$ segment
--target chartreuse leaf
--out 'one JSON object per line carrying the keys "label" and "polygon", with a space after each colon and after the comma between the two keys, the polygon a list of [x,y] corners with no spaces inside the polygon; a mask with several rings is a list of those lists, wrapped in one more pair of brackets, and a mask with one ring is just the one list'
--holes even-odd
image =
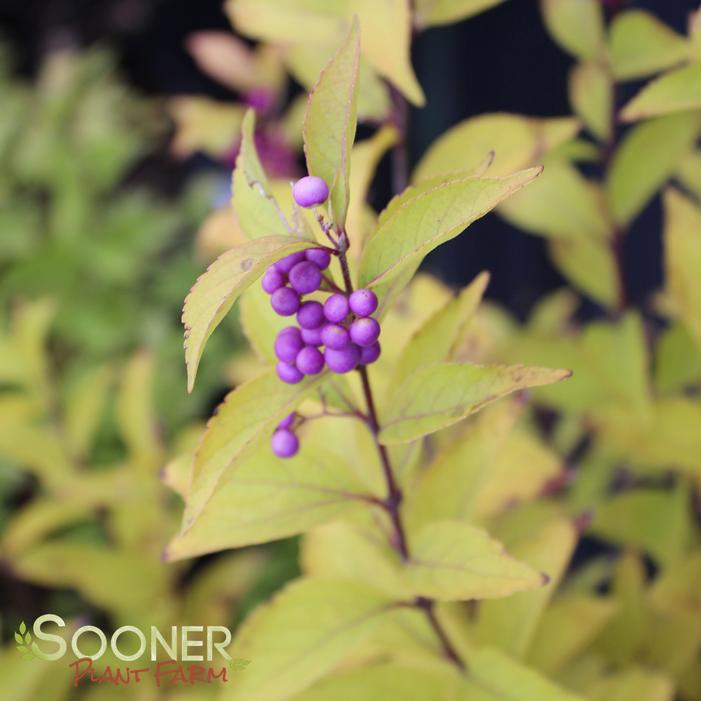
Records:
{"label": "chartreuse leaf", "polygon": [[675,697],[675,686],[671,678],[661,673],[638,668],[633,668],[608,676],[587,689],[587,700],[592,701],[672,701]]}
{"label": "chartreuse leaf", "polygon": [[613,89],[611,77],[607,69],[599,63],[590,62],[577,64],[572,70],[569,76],[569,99],[575,113],[580,116],[591,132],[601,141],[605,141],[610,135],[612,124],[612,107]]}
{"label": "chartreuse leaf", "polygon": [[204,438],[195,458],[181,536],[186,532],[212,496],[223,477],[237,465],[236,460],[258,437],[272,431],[277,422],[289,413],[314,389],[323,381],[321,377],[308,378],[295,385],[281,383],[273,369],[231,391],[208,424]]}
{"label": "chartreuse leaf", "polygon": [[443,25],[466,19],[504,2],[504,0],[416,0],[414,4],[414,21],[416,26],[420,28]]}
{"label": "chartreuse leaf", "polygon": [[604,49],[605,41],[605,30],[602,4],[597,0],[541,0],[541,8],[546,27],[553,38],[564,50],[581,59],[590,60],[600,57]]}
{"label": "chartreuse leaf", "polygon": [[389,214],[381,216],[379,226],[366,243],[361,259],[359,272],[360,285],[373,287],[391,280],[407,269],[414,269],[427,253],[458,235],[470,224],[486,214],[502,201],[532,181],[541,172],[541,168],[532,168],[504,178],[477,178],[470,176],[453,176],[427,190],[420,189],[397,204],[388,206]]}
{"label": "chartreuse leaf", "polygon": [[441,363],[420,369],[397,389],[390,402],[390,406],[383,420],[380,441],[387,444],[407,442],[454,424],[491,402],[518,390],[557,382],[570,376],[570,371],[518,366],[484,366],[469,364]]}
{"label": "chartreuse leaf", "polygon": [[448,359],[452,349],[477,310],[489,280],[489,273],[483,272],[456,297],[447,302],[442,308],[430,317],[412,337],[404,348],[396,365],[394,383],[397,387],[418,368]]}
{"label": "chartreuse leaf", "polygon": [[[342,511],[361,502],[370,492],[354,469],[353,457],[342,451],[336,441],[330,440],[336,430],[333,419],[314,421],[300,429],[300,439],[306,448],[284,463],[270,455],[269,433],[264,434],[250,450],[236,460],[220,477],[215,490],[195,519],[168,547],[168,559],[179,559],[207,552],[265,542],[297,534],[337,516]],[[206,439],[196,459],[201,460],[203,452],[210,448]]]}
{"label": "chartreuse leaf", "polygon": [[404,701],[456,701],[455,693],[458,682],[457,676],[449,670],[429,670],[392,663],[385,663],[349,670],[326,678],[298,696],[294,696],[294,701],[353,701],[361,699],[365,701],[386,701],[400,698]]}
{"label": "chartreuse leaf", "polygon": [[464,701],[584,701],[580,697],[561,688],[534,670],[515,661],[496,648],[482,648],[469,656],[470,673],[465,676],[463,683],[465,690]]}
{"label": "chartreuse leaf", "polygon": [[258,701],[279,701],[290,698],[307,688],[334,668],[348,655],[353,652],[369,637],[392,607],[391,601],[384,595],[361,584],[342,580],[313,580],[301,579],[289,585],[269,603],[257,609],[239,630],[229,654],[233,657],[253,660],[252,664],[237,679],[237,684],[230,684],[222,698],[228,701],[242,701],[254,698]]}
{"label": "chartreuse leaf", "polygon": [[548,151],[573,137],[579,129],[578,119],[570,118],[538,119],[513,114],[496,113],[482,115],[465,120],[442,134],[430,147],[417,166],[412,177],[413,183],[456,172],[457,163],[461,171],[470,172],[480,165],[491,152],[495,155],[489,169],[490,174],[503,176],[538,163]]}
{"label": "chartreuse leaf", "polygon": [[526,660],[529,664],[549,675],[554,675],[577,655],[589,646],[610,620],[617,608],[613,602],[590,596],[575,595],[563,597],[554,601],[544,612],[536,634],[531,644]]}
{"label": "chartreuse leaf", "polygon": [[682,62],[688,57],[689,49],[686,39],[661,22],[653,15],[643,10],[630,10],[617,14],[611,25],[609,39],[610,62],[615,79],[622,80],[641,78],[668,68]]}
{"label": "chartreuse leaf", "polygon": [[614,156],[609,170],[606,189],[613,216],[618,223],[627,224],[636,217],[655,193],[675,171],[683,156],[692,149],[701,129],[701,117],[694,113],[681,113],[658,118],[637,126],[628,132]]}
{"label": "chartreuse leaf", "polygon": [[356,108],[358,71],[360,56],[360,33],[357,20],[354,19],[351,29],[345,41],[323,71],[310,96],[304,123],[304,146],[309,174],[324,178],[330,189],[331,217],[338,228],[344,229],[349,198],[350,155],[355,135],[357,119]]}
{"label": "chartreuse leaf", "polygon": [[283,328],[290,325],[290,317],[283,317],[271,312],[270,303],[270,296],[264,291],[260,285],[252,285],[241,294],[240,305],[240,314],[239,318],[242,329],[252,349],[260,360],[274,365],[277,361],[274,350],[274,343],[277,333]]}
{"label": "chartreuse leaf", "polygon": [[665,259],[665,277],[667,290],[681,319],[701,348],[701,274],[701,208],[693,201],[676,190],[670,189],[665,192],[664,199],[665,220],[664,233]]}
{"label": "chartreuse leaf", "polygon": [[446,520],[428,524],[409,537],[410,557],[404,568],[403,577],[407,587],[415,594],[443,601],[455,601],[471,599],[490,599],[508,596],[514,593],[538,588],[547,582],[544,576],[527,565],[509,556],[502,545],[491,538],[486,531],[456,520]]}
{"label": "chartreuse leaf", "polygon": [[250,239],[275,235],[288,235],[290,231],[283,219],[280,209],[271,193],[269,182],[257,155],[254,141],[255,115],[254,110],[248,110],[243,120],[239,151],[232,177],[233,206],[241,229],[246,237]]}
{"label": "chartreuse leaf", "polygon": [[284,256],[311,246],[312,242],[289,236],[268,236],[263,238],[255,239],[223,254],[200,276],[185,300],[182,317],[185,333],[185,354],[188,377],[188,390],[192,391],[200,359],[208,338],[234,304],[240,293],[261,276],[267,267]]}
{"label": "chartreuse leaf", "polygon": [[651,117],[692,110],[697,110],[701,108],[701,65],[695,64],[671,71],[647,84],[633,99],[626,104],[620,115],[624,121],[634,121]]}

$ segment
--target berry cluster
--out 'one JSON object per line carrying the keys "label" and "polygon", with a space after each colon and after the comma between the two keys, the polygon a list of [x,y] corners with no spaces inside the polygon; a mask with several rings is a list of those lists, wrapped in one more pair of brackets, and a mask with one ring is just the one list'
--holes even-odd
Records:
{"label": "berry cluster", "polygon": [[[278,361],[276,369],[281,380],[289,384],[297,384],[307,375],[318,375],[326,366],[331,372],[342,374],[376,361],[381,351],[379,342],[380,324],[372,315],[379,305],[376,295],[368,289],[360,289],[347,294],[335,290],[323,301],[303,298],[320,290],[324,281],[323,271],[327,269],[331,261],[331,253],[326,248],[314,248],[288,255],[271,266],[262,278],[262,288],[270,295],[272,307],[277,314],[284,317],[296,316],[297,325],[286,326],[277,334],[274,347]],[[295,183],[293,194],[299,206],[312,207],[325,201],[328,196],[328,188],[322,179],[309,176]],[[273,436],[272,449],[280,457],[292,457],[298,450],[297,436],[290,429],[293,418],[287,417],[278,427]]]}

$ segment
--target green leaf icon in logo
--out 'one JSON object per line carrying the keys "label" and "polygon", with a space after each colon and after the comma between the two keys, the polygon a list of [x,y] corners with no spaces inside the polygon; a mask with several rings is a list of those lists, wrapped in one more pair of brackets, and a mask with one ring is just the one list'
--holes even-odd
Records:
{"label": "green leaf icon in logo", "polygon": [[250,664],[251,660],[240,658],[233,658],[229,664],[231,669],[236,672],[245,670],[248,665]]}
{"label": "green leaf icon in logo", "polygon": [[21,653],[24,659],[32,659],[34,655],[31,649],[32,637],[28,631],[25,622],[21,621],[18,632],[14,632],[14,637],[17,644],[16,645],[17,650]]}

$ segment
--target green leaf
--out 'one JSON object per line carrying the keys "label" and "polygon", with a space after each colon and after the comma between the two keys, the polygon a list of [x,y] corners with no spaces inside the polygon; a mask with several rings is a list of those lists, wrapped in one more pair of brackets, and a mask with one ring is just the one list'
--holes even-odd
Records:
{"label": "green leaf", "polygon": [[[362,504],[369,491],[356,472],[351,455],[328,436],[333,436],[335,417],[306,424],[298,432],[303,449],[294,457],[283,462],[272,455],[268,435],[263,435],[252,450],[237,460],[220,478],[213,493],[195,519],[168,547],[167,556],[171,561],[208,552],[266,542],[301,533],[316,525],[336,517],[345,509]],[[347,422],[343,422],[343,429],[348,430]]]}
{"label": "green leaf", "polygon": [[606,677],[587,689],[587,698],[591,701],[672,701],[675,697],[675,685],[671,678],[663,674],[643,669],[632,668]]}
{"label": "green leaf", "polygon": [[480,303],[489,280],[489,273],[483,272],[456,297],[447,302],[442,308],[429,318],[411,338],[404,348],[396,365],[393,383],[397,387],[419,368],[449,359],[451,351],[473,317]]}
{"label": "green leaf", "polygon": [[518,170],[537,164],[545,153],[573,137],[579,129],[578,119],[570,118],[537,119],[513,114],[496,113],[480,115],[466,120],[453,127],[436,139],[418,164],[412,176],[413,183],[460,171],[471,172],[481,164],[490,153],[494,153],[494,162],[490,165],[489,174],[500,176],[509,175]]}
{"label": "green leaf", "polygon": [[242,122],[240,147],[232,177],[233,204],[241,229],[247,238],[253,239],[265,236],[278,235],[284,236],[290,233],[280,209],[271,193],[270,185],[257,154],[254,141],[255,115],[254,110],[248,110]]}
{"label": "green leaf", "polygon": [[682,113],[651,120],[635,127],[627,133],[612,160],[607,179],[607,194],[614,220],[626,225],[636,217],[655,193],[675,171],[683,156],[692,149],[701,129],[701,118],[695,113]]}
{"label": "green leaf", "polygon": [[380,441],[387,444],[407,442],[454,424],[493,401],[513,392],[527,388],[557,382],[570,376],[570,371],[518,366],[486,366],[444,363],[420,369],[396,390],[390,401],[390,408],[383,420]]}
{"label": "green leaf", "polygon": [[701,108],[701,65],[695,64],[671,71],[647,84],[633,99],[626,104],[620,114],[621,119],[625,121],[635,121],[651,117],[692,110],[697,110]]}
{"label": "green leaf", "polygon": [[195,458],[181,536],[187,531],[204,508],[227,473],[238,465],[236,461],[262,434],[270,435],[278,422],[297,407],[304,398],[322,383],[322,377],[308,378],[295,385],[288,385],[280,381],[273,369],[231,391],[208,424],[204,438]]}
{"label": "green leaf", "polygon": [[529,183],[540,174],[542,168],[532,168],[504,178],[477,178],[470,176],[456,176],[427,189],[409,190],[405,197],[400,194],[398,203],[390,203],[381,218],[377,229],[367,242],[361,258],[359,275],[360,285],[373,287],[396,278],[405,270],[415,268],[427,253],[460,234],[473,222],[486,214],[502,201]]}
{"label": "green leaf", "polygon": [[485,701],[584,701],[580,697],[561,688],[532,669],[520,664],[495,648],[482,648],[468,658],[470,673],[463,682],[466,700]]}
{"label": "green leaf", "polygon": [[21,621],[19,628],[19,633],[23,634],[28,630],[24,621]]}
{"label": "green leaf", "polygon": [[581,59],[592,60],[601,57],[605,43],[605,32],[603,10],[600,0],[541,0],[541,9],[546,27],[553,38],[564,50]]}
{"label": "green leaf", "polygon": [[601,141],[606,141],[610,134],[612,126],[613,85],[610,75],[606,68],[597,63],[590,62],[577,64],[569,74],[569,99],[575,113],[580,116],[591,132]]}
{"label": "green leaf", "polygon": [[628,10],[617,15],[611,25],[609,39],[610,60],[614,76],[619,80],[627,80],[644,77],[669,68],[684,61],[688,57],[689,49],[686,39],[661,22],[653,15],[643,10]]}
{"label": "green leaf", "polygon": [[701,277],[699,273],[701,269],[701,208],[693,201],[676,190],[670,189],[665,192],[664,199],[665,222],[664,231],[665,263],[665,278],[667,291],[679,316],[701,349]]}
{"label": "green leaf", "polygon": [[414,4],[414,23],[419,28],[424,28],[449,24],[463,20],[478,14],[500,4],[505,0],[416,0]]}
{"label": "green leaf", "polygon": [[254,698],[258,701],[282,701],[305,689],[332,670],[348,655],[357,650],[382,621],[383,617],[391,608],[390,601],[383,595],[362,585],[345,581],[319,581],[302,579],[290,584],[269,603],[257,609],[239,630],[231,650],[232,656],[253,660],[251,665],[227,693],[227,701],[247,701]]}
{"label": "green leaf", "polygon": [[414,594],[444,601],[498,598],[508,596],[516,592],[538,588],[547,582],[544,576],[525,564],[509,556],[502,545],[493,539],[484,531],[459,521],[446,520],[428,524],[410,537],[410,557],[405,566],[403,575],[407,586]]}
{"label": "green leaf", "polygon": [[19,634],[21,633],[15,632],[14,635],[15,640],[19,645],[23,644],[23,639],[22,635]]}
{"label": "green leaf", "polygon": [[325,68],[310,96],[304,123],[304,146],[309,174],[323,178],[330,187],[331,218],[338,228],[344,229],[349,198],[350,154],[355,136],[357,118],[356,109],[358,71],[360,56],[360,40],[358,22],[354,20],[351,30],[343,44]]}
{"label": "green leaf", "polygon": [[310,247],[312,242],[289,236],[270,236],[253,240],[221,255],[198,279],[185,300],[182,318],[185,329],[185,354],[188,376],[188,391],[192,391],[200,359],[208,338],[234,304],[241,292],[261,276],[269,265],[289,254]]}

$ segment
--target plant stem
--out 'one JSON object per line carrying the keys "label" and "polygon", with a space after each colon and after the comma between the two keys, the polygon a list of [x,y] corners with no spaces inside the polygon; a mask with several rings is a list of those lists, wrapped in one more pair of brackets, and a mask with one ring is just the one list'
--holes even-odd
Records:
{"label": "plant stem", "polygon": [[415,603],[416,607],[424,611],[431,626],[439,640],[445,656],[454,664],[462,670],[466,670],[466,665],[453,646],[435,613],[435,601],[420,596]]}

